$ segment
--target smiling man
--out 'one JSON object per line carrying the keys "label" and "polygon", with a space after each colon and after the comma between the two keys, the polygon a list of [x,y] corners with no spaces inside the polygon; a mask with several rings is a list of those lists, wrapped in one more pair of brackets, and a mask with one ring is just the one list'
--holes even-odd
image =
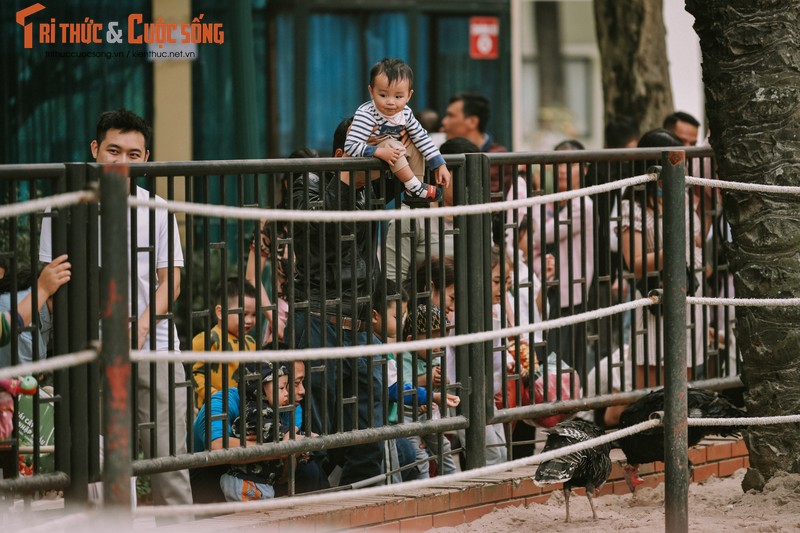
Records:
{"label": "smiling man", "polygon": [[[173,303],[180,293],[180,270],[184,263],[177,222],[165,209],[155,209],[155,242],[150,242],[150,210],[144,206],[136,209],[136,278],[130,281],[131,307],[136,303],[136,309],[130,309],[134,319],[131,330],[131,348],[158,351],[180,350],[177,330],[172,320],[155,320],[155,329],[151,332],[151,316],[159,317],[172,312]],[[186,419],[187,407],[185,394],[175,393],[175,420],[174,433],[170,431],[168,373],[168,363],[156,363],[157,383],[150,383],[150,365],[138,364],[136,423],[143,424],[156,420],[155,428],[141,430],[134,438],[139,440],[147,458],[170,455],[170,436],[174,437],[176,455],[186,454]],[[148,122],[126,108],[102,113],[97,123],[95,139],[90,143],[91,154],[98,163],[142,163],[148,160],[152,130]],[[192,494],[187,469],[151,476],[154,502],[159,505],[192,504]],[[39,260],[48,263],[52,261],[52,225],[49,216],[42,219]],[[177,363],[174,367],[174,382],[185,382],[184,367]],[[134,194],[139,199],[150,199],[150,192],[137,186]],[[156,394],[156,413],[150,413],[151,394]],[[170,269],[172,273],[173,302],[168,297]],[[156,450],[151,449],[151,430],[156,432]],[[150,285],[155,282],[155,300],[150,301]],[[169,224],[173,226],[172,240],[169,239]],[[173,334],[174,342],[169,344],[170,330]],[[171,247],[173,257],[170,263],[169,256]],[[127,237],[130,245],[130,226]]]}

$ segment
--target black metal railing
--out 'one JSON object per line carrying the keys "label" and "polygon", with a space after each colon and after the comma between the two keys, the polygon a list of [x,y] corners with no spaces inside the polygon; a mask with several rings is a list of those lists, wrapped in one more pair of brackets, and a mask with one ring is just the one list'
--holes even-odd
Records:
{"label": "black metal railing", "polygon": [[[156,279],[167,288],[162,309],[150,312],[145,330],[154,331],[165,323],[163,344],[151,334],[143,349],[190,352],[196,334],[201,352],[212,347],[208,333],[218,321],[217,314],[240,323],[235,333],[220,329],[221,345],[245,338],[245,279],[257,280],[254,347],[273,349],[358,343],[375,344],[390,333],[386,322],[373,326],[373,312],[385,317],[389,306],[401,301],[400,291],[387,294],[387,285],[407,288],[409,314],[415,321],[418,303],[436,304],[452,317],[456,336],[535,322],[606,307],[634,296],[639,278],[612,241],[633,214],[622,210],[622,191],[615,190],[572,201],[550,212],[545,204],[508,212],[380,223],[231,219],[215,214],[166,214],[165,210],[130,209],[127,236],[102,222],[103,233],[113,231],[125,251],[103,260],[104,283],[100,283],[98,208],[84,205],[51,213],[53,253],[69,252],[74,280],[54,297],[53,355],[81,349],[100,337],[98,318],[114,305],[123,307],[131,331],[129,348],[139,349],[139,299],[157,301]],[[411,389],[400,394],[398,423],[391,425],[388,385],[393,364],[387,354],[353,359],[361,374],[319,359],[305,363],[306,397],[290,386],[289,401],[276,415],[293,421],[302,410],[304,420],[287,428],[288,440],[275,443],[279,428],[250,442],[240,418],[238,438],[231,435],[234,411],[244,412],[245,369],[217,363],[140,363],[131,369],[130,438],[126,441],[117,420],[113,432],[130,445],[131,473],[141,475],[228,464],[240,460],[333,450],[422,434],[457,435],[450,453],[466,457],[465,468],[481,467],[487,461],[485,427],[604,407],[625,402],[662,383],[660,372],[667,358],[659,328],[655,332],[656,380],[636,377],[637,339],[654,333],[626,325],[622,314],[575,326],[408,356],[412,375],[402,368],[403,355],[394,353],[398,383],[412,383]],[[219,206],[284,208],[319,213],[329,210],[401,210],[400,187],[379,161],[352,158],[131,164],[131,183],[143,186],[144,196]],[[450,155],[456,206],[556,192],[559,166],[576,173],[580,187],[644,172],[646,162],[662,162],[660,149]],[[99,479],[100,391],[99,364],[56,372],[56,470],[69,478],[68,501],[85,502],[88,483]],[[688,354],[690,380],[722,388],[734,384],[738,368],[730,310],[704,307],[687,325],[687,337],[697,337]],[[698,216],[688,217],[689,236],[701,235],[688,261],[704,296],[728,295],[724,223],[716,196],[690,189],[688,204]],[[53,193],[108,183],[100,165],[0,166],[2,184],[48,179]],[[443,391],[460,396],[458,409],[441,409],[441,419],[421,420],[419,408],[432,412],[432,396],[421,402],[413,386],[431,382],[440,371]],[[104,413],[122,413],[110,396],[125,393],[125,387],[107,382],[126,366],[117,345],[105,361]],[[543,401],[532,400],[537,374],[525,371],[518,356],[529,344],[530,368],[538,357],[542,374],[567,375],[570,386],[565,389],[543,382]],[[711,178],[714,167],[710,149],[687,149],[687,173]],[[547,272],[547,240],[558,242],[564,233],[575,237],[553,247],[555,276],[542,280],[541,311],[533,276]],[[212,404],[212,381],[218,380],[220,411],[194,426],[199,404]],[[514,431],[511,439],[494,442],[510,458],[520,455],[526,437]],[[215,302],[216,285],[232,276],[238,280],[238,297]],[[127,279],[133,314],[125,302],[108,294],[110,279]],[[503,194],[489,195],[491,169],[510,178]],[[338,184],[343,176],[370,181],[366,194]],[[493,303],[493,249],[500,252],[496,272],[501,298]],[[319,341],[310,343],[302,334],[312,322],[321,327]],[[222,450],[212,449],[214,423],[221,423]],[[38,226],[31,221],[31,261],[35,264]],[[296,463],[289,461],[289,494],[295,492]],[[410,336],[436,335],[426,314],[423,328]],[[0,481],[0,490],[20,490],[26,483]],[[277,390],[270,399],[257,392],[254,402],[278,404]],[[128,256],[129,275],[119,277],[120,259]],[[630,356],[614,358],[615,350],[630,344]],[[228,404],[230,390],[238,391],[239,406]],[[441,371],[419,361],[442,359]],[[401,312],[393,325],[404,341]],[[141,274],[148,278],[143,295],[136,282]],[[162,258],[158,249],[165,239],[171,245]],[[197,379],[202,379],[206,391],[196,396]],[[297,370],[288,364],[289,381],[293,383]],[[407,397],[411,419],[402,420]],[[50,478],[41,478],[28,484],[38,488]],[[533,237],[520,249],[521,233]],[[553,236],[547,236],[546,220],[552,220]],[[441,468],[444,451],[432,458]],[[120,466],[115,475],[125,477],[129,471]],[[18,226],[9,224],[12,243]],[[34,466],[41,459],[34,445]],[[103,205],[119,200],[104,196]],[[659,266],[670,260],[661,253]],[[195,439],[199,427],[206,438]]]}

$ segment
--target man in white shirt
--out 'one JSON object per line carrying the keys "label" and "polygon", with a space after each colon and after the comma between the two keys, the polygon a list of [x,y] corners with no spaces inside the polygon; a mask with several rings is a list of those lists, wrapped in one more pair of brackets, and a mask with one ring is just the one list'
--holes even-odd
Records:
{"label": "man in white shirt", "polygon": [[[171,268],[174,301],[180,295],[180,269],[184,263],[177,222],[165,209],[155,209],[155,243],[150,243],[150,209],[136,208],[136,226],[137,250],[136,271],[136,281],[132,280],[129,289],[131,308],[136,304],[136,311],[131,329],[132,347],[157,351],[180,351],[177,330],[171,320],[156,320],[154,336],[150,330],[152,313],[158,316],[167,314],[173,308],[168,295]],[[186,418],[187,414],[186,393],[175,392],[175,428],[171,436],[169,425],[169,408],[168,363],[156,363],[157,383],[152,387],[150,380],[151,364],[138,364],[136,423],[140,425],[153,421],[150,411],[150,398],[153,391],[156,395],[156,450],[151,450],[151,430],[140,430],[133,438],[138,439],[147,458],[170,455],[170,438],[174,437],[176,455],[186,454]],[[91,143],[92,155],[98,163],[140,163],[148,161],[151,127],[144,119],[125,109],[103,112],[98,120],[96,138]],[[150,476],[154,502],[158,505],[192,504],[192,494],[187,469]],[[52,241],[51,218],[45,217],[42,221],[39,258],[43,262],[52,262]],[[155,302],[150,302],[151,266],[151,252],[156,276]],[[183,365],[174,364],[175,383],[185,381]],[[137,186],[135,195],[140,199],[148,199],[151,193]],[[173,225],[172,243],[168,239],[169,223]],[[170,329],[173,330],[174,346],[169,343]],[[170,245],[173,253],[173,262],[169,262]],[[129,230],[128,234],[129,252],[131,235]]]}

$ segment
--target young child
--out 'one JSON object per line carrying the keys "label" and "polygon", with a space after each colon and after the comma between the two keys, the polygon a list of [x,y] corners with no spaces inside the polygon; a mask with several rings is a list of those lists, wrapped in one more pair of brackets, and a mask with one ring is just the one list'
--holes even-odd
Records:
{"label": "young child", "polygon": [[[372,66],[368,89],[371,99],[357,109],[344,146],[345,152],[351,157],[376,157],[388,163],[392,171],[406,188],[406,203],[412,207],[442,201],[444,188],[449,186],[451,176],[440,152],[407,104],[413,94],[413,70],[401,60],[385,58]],[[421,180],[424,176],[423,156],[433,169],[438,185],[425,185]]]}
{"label": "young child", "polygon": [[[402,354],[404,403],[404,417],[406,422],[420,421],[439,418],[439,410],[448,407],[457,407],[460,401],[459,397],[453,394],[441,392],[441,353],[429,359],[428,350],[418,350],[415,365],[413,354],[406,352]],[[408,437],[414,447],[420,471],[420,478],[429,478],[428,452],[435,457],[439,454],[439,437],[436,433],[420,436]],[[419,304],[415,314],[406,318],[403,334],[406,341],[416,340],[428,338],[428,309],[426,304]],[[440,466],[440,473],[446,475],[457,471],[451,452],[449,440],[443,435],[441,449],[443,460]],[[443,325],[443,316],[438,305],[430,305],[430,338],[440,338]],[[405,391],[416,390],[419,413],[415,420],[413,409],[413,399],[411,395],[406,396]],[[432,394],[432,412],[427,413],[428,394]],[[428,371],[431,367],[431,381],[428,383]],[[444,328],[448,323],[444,316]],[[432,350],[432,352],[443,352],[440,350]]]}
{"label": "young child", "polygon": [[[240,439],[240,418],[245,417],[245,439],[250,442],[257,442],[259,433],[263,442],[275,442],[273,424],[279,424],[277,440],[282,440],[289,435],[289,428],[282,424],[274,406],[274,389],[276,382],[278,387],[278,406],[286,406],[289,402],[289,386],[287,370],[282,363],[263,363],[247,364],[248,376],[245,391],[244,413],[235,418],[230,429],[233,438]],[[220,487],[227,501],[253,501],[273,498],[275,494],[274,485],[283,473],[284,465],[282,458],[263,461],[230,465],[228,471],[220,477]],[[262,388],[263,393],[260,410],[258,399],[258,387]],[[261,418],[260,426],[258,418],[260,412]],[[254,373],[256,380],[250,379]]]}
{"label": "young child", "polygon": [[[392,279],[386,279],[386,292],[379,286],[373,301],[373,335],[383,343],[397,343],[399,317],[401,326],[406,315],[409,297],[406,291],[398,287]],[[418,469],[414,467],[405,468],[416,460],[414,448],[408,438],[400,438],[387,441],[387,463],[394,473],[391,479],[393,484],[417,478]],[[398,424],[398,411],[397,406],[398,398],[397,365],[394,353],[388,353],[387,358],[387,383],[389,403],[388,424]],[[412,405],[414,399],[410,395],[406,399],[407,405]],[[399,296],[399,299],[391,299],[392,296]],[[408,384],[408,390],[412,386]]]}
{"label": "young child", "polygon": [[[214,308],[217,319],[217,323],[210,332],[202,332],[195,336],[192,342],[192,350],[197,351],[253,351],[257,348],[254,339],[249,335],[245,335],[244,342],[239,342],[241,316],[238,311],[240,285],[239,278],[231,277],[225,282],[221,282],[217,289]],[[243,300],[243,324],[245,333],[255,325],[256,289],[252,284],[245,282]],[[192,374],[197,408],[203,407],[206,397],[206,362],[194,363]],[[223,388],[222,363],[209,363],[210,396]],[[228,362],[228,387],[236,387],[238,383],[238,362]],[[222,307],[223,298],[226,298],[228,313],[223,316]],[[227,330],[227,344],[223,345],[223,330]]]}

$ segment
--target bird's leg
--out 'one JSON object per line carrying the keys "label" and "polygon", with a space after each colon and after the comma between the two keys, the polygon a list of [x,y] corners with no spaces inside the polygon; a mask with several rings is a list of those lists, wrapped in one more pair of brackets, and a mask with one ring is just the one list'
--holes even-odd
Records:
{"label": "bird's leg", "polygon": [[566,521],[568,524],[570,520],[569,513],[569,503],[570,489],[566,488],[563,489],[564,493],[565,500],[566,514]]}
{"label": "bird's leg", "polygon": [[587,497],[589,501],[592,512],[593,519],[597,520],[597,515],[593,501],[593,491],[587,490],[586,493]]}
{"label": "bird's leg", "polygon": [[627,463],[623,469],[625,481],[631,492],[631,493],[635,493],[636,487],[645,481],[638,475],[639,466],[638,464],[632,465]]}

